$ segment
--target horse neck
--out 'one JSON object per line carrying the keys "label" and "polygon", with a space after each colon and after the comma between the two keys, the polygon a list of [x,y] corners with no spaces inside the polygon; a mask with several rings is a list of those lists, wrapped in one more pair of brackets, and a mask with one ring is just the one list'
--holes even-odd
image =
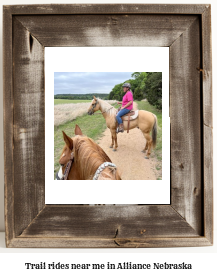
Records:
{"label": "horse neck", "polygon": [[68,180],[81,180],[78,169],[77,168],[75,163],[73,163],[68,176]]}
{"label": "horse neck", "polygon": [[[74,161],[71,168],[68,176],[68,180],[87,180],[92,179],[98,168],[102,163],[110,159],[108,159],[102,158],[98,153],[99,159],[98,157],[99,161],[98,162],[94,161],[95,166],[93,168],[93,165],[90,165],[91,163],[89,159],[88,164],[84,165],[83,161],[78,162],[78,160]],[[120,175],[117,169],[109,168],[111,167],[106,167],[102,172],[99,177],[98,180],[121,180]],[[87,169],[89,170],[90,168],[90,171],[86,171],[84,170]],[[85,169],[82,168],[82,166],[86,168]]]}
{"label": "horse neck", "polygon": [[81,180],[86,180],[93,179],[95,173],[99,166],[106,161],[111,162],[111,161],[104,151],[96,144],[93,140],[85,138],[81,138],[76,141],[75,146],[74,156],[74,160],[73,164],[77,167],[74,169],[76,169]]}
{"label": "horse neck", "polygon": [[114,169],[107,167],[107,169],[106,167],[100,175],[98,179],[99,180],[121,180],[119,173],[117,170],[118,169]]}
{"label": "horse neck", "polygon": [[[103,107],[103,100],[100,100],[100,108],[99,108],[102,114],[106,121],[107,120],[113,118],[114,118],[114,112],[112,112],[116,110],[116,109],[112,107],[113,106],[109,104],[109,107]],[[110,114],[110,110],[114,110],[111,112]]]}

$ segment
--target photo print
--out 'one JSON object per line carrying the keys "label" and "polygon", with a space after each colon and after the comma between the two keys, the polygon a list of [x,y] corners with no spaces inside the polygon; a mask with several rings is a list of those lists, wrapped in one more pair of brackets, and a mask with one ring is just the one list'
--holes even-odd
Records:
{"label": "photo print", "polygon": [[47,204],[89,204],[93,203],[110,204],[169,204],[170,200],[170,130],[169,107],[169,53],[168,48],[143,48],[139,47],[115,48],[53,48],[45,47],[45,77],[46,97],[45,101],[46,157],[45,198]]}

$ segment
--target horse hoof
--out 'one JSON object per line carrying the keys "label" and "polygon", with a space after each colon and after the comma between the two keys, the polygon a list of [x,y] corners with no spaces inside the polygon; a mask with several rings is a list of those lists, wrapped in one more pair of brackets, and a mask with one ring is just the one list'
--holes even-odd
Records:
{"label": "horse hoof", "polygon": [[109,148],[113,148],[113,146],[109,146]]}
{"label": "horse hoof", "polygon": [[145,159],[149,159],[149,157],[145,156]]}
{"label": "horse hoof", "polygon": [[143,149],[141,152],[145,153],[145,151]]}
{"label": "horse hoof", "polygon": [[118,151],[115,149],[113,149],[113,151]]}

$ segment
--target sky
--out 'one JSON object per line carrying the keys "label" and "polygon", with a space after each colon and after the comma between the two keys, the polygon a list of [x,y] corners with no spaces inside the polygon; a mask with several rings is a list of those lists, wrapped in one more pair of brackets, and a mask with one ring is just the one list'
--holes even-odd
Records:
{"label": "sky", "polygon": [[122,83],[128,80],[128,79],[132,79],[130,75],[134,72],[54,72],[54,94],[109,94],[113,87],[117,84]]}

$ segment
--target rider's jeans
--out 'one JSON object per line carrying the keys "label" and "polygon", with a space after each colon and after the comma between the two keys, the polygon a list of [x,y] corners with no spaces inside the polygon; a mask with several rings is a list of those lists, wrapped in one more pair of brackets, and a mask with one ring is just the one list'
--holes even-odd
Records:
{"label": "rider's jeans", "polygon": [[130,110],[126,108],[125,108],[121,110],[120,110],[116,116],[116,118],[118,122],[118,124],[124,123],[123,122],[122,120],[121,117],[129,112],[130,112]]}

